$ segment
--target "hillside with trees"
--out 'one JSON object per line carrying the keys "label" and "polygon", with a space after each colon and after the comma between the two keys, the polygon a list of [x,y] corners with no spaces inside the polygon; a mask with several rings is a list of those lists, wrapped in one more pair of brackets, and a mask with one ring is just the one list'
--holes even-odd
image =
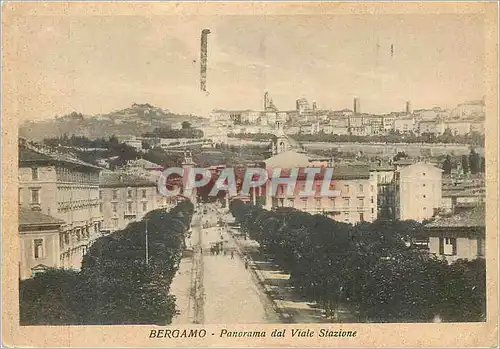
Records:
{"label": "hillside with trees", "polygon": [[19,135],[26,138],[36,141],[40,141],[48,136],[55,137],[61,137],[67,134],[79,133],[77,134],[83,136],[93,139],[98,138],[106,138],[110,135],[123,136],[139,136],[146,132],[151,132],[156,128],[167,127],[173,123],[185,121],[191,122],[201,119],[193,115],[177,114],[170,111],[153,106],[147,103],[141,104],[134,103],[130,107],[105,114],[93,115],[84,115],[78,112],[73,112],[67,115],[61,117],[57,116],[53,119],[40,121],[28,121],[19,126]]}

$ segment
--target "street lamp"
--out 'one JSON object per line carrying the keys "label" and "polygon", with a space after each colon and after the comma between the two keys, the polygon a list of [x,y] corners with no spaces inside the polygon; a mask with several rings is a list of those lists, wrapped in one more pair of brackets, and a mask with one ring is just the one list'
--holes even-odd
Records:
{"label": "street lamp", "polygon": [[149,258],[148,241],[148,219],[144,219],[145,223],[145,254],[146,264],[149,264]]}

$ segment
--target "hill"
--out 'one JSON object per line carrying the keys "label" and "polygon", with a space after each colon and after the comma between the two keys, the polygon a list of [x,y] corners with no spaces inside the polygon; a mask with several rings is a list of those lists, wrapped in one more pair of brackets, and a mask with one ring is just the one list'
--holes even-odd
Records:
{"label": "hill", "polygon": [[172,113],[168,110],[163,109],[147,104],[138,104],[134,103],[130,107],[106,114],[87,116],[77,112],[73,112],[67,115],[50,120],[42,121],[28,121],[21,125],[19,129],[19,136],[38,141],[48,138],[59,137],[75,134],[87,137],[91,139],[106,137],[114,134],[118,137],[136,136],[140,136],[144,133],[151,132],[156,128],[167,127],[175,123],[180,123],[184,121],[194,122],[200,118],[193,115],[185,115]]}

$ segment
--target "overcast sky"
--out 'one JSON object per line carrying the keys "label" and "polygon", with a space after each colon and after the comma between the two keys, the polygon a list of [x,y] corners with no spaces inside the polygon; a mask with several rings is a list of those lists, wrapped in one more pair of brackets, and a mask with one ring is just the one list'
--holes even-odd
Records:
{"label": "overcast sky", "polygon": [[[422,15],[248,16],[191,17],[161,16],[147,18],[139,16],[40,16],[20,19],[14,49],[17,61],[13,72],[19,79],[17,97],[19,101],[17,113],[21,118],[40,119],[77,111],[87,114],[105,113],[126,107],[134,103],[148,103],[177,112],[204,113],[214,108],[241,109],[261,109],[266,90],[280,110],[294,110],[296,99],[302,97],[316,101],[319,108],[352,108],[352,97],[359,96],[363,112],[383,113],[403,109],[406,100],[411,100],[414,108],[440,106],[452,108],[462,101],[480,99],[484,94],[484,23],[480,15]],[[208,41],[208,69],[207,88],[211,95],[205,96],[199,90],[199,48],[200,34],[203,27],[212,29]],[[390,51],[391,43],[394,47],[393,58]]]}

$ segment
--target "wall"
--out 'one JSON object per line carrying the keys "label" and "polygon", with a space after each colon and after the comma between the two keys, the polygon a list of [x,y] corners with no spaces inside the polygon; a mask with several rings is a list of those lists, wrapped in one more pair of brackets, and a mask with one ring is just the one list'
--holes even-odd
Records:
{"label": "wall", "polygon": [[[24,233],[20,232],[20,249],[21,253],[20,260],[20,275],[21,279],[31,278],[32,274],[31,268],[39,264],[45,265],[49,267],[60,267],[59,233],[59,230],[44,230],[46,231]],[[43,239],[44,249],[44,257],[36,259],[34,257],[34,239]]]}

